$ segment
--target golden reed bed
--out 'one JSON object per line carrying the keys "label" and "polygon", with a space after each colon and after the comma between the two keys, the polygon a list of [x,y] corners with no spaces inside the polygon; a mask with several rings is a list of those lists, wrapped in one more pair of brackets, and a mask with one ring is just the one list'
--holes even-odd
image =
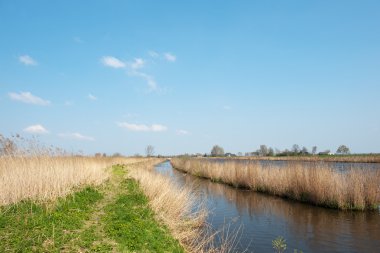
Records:
{"label": "golden reed bed", "polygon": [[264,166],[259,162],[252,162],[246,163],[236,160],[227,160],[220,162],[205,159],[191,158],[173,158],[171,162],[176,169],[198,176],[208,178],[215,181],[220,181],[238,187],[242,187],[279,196],[327,207],[341,209],[364,210],[377,209],[380,202],[380,170],[372,170],[352,169],[342,172],[332,169],[328,164],[319,162],[310,164],[306,167],[301,163],[289,163],[281,168],[273,166],[269,168]]}
{"label": "golden reed bed", "polygon": [[104,169],[115,164],[126,164],[135,162],[142,159],[117,157],[90,157],[68,156],[59,157],[55,156],[41,155],[39,156],[16,156],[0,157],[0,206],[19,202],[26,199],[38,201],[42,201],[53,200],[57,198],[71,193],[73,189],[86,185],[98,185],[105,181],[110,175]]}

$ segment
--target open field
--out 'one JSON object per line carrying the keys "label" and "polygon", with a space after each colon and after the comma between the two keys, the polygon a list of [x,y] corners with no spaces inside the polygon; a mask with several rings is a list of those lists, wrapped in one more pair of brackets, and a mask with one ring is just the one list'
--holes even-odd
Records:
{"label": "open field", "polygon": [[360,210],[377,209],[380,202],[380,170],[348,170],[343,173],[332,169],[327,164],[321,163],[316,163],[306,168],[301,164],[293,163],[280,168],[276,167],[263,167],[259,162],[255,163],[243,163],[228,159],[223,162],[217,162],[194,158],[173,158],[171,162],[173,166],[177,169],[194,175],[229,184],[237,187],[241,187],[278,196],[289,198],[321,206],[340,209]]}

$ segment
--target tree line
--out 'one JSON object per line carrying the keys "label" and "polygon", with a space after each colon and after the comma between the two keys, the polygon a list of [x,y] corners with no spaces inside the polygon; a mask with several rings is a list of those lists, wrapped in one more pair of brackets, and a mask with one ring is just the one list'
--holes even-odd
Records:
{"label": "tree line", "polygon": [[[318,152],[317,146],[313,146],[310,151],[307,147],[303,146],[302,149],[298,144],[294,144],[291,149],[280,150],[276,148],[269,147],[265,145],[260,145],[259,149],[253,152],[246,152],[244,155],[247,156],[291,156],[312,155],[328,155],[332,154],[330,150],[325,150]],[[238,152],[237,154],[225,153],[223,148],[218,145],[214,145],[211,150],[210,155],[214,157],[221,156],[243,156],[242,152]],[[345,145],[340,145],[336,150],[335,154],[345,155],[350,154],[350,149]],[[203,155],[207,157],[207,154]]]}

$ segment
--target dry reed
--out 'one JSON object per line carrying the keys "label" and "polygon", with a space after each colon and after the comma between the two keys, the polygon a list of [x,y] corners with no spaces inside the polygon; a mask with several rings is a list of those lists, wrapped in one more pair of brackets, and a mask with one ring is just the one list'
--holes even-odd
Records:
{"label": "dry reed", "polygon": [[206,210],[195,193],[188,187],[180,187],[168,178],[151,170],[147,169],[148,167],[142,164],[143,168],[136,167],[130,171],[129,175],[139,182],[140,186],[149,200],[152,208],[156,214],[158,219],[164,223],[170,230],[172,234],[181,244],[187,252],[228,252],[228,242],[226,239],[225,243],[217,248],[213,246],[213,241],[216,234],[209,231],[205,222],[207,214]]}
{"label": "dry reed", "polygon": [[351,169],[343,172],[335,170],[325,163],[311,163],[306,167],[301,163],[289,163],[283,167],[265,166],[258,162],[243,162],[235,160],[228,160],[221,162],[212,161],[204,159],[186,158],[173,158],[172,163],[173,167],[185,172],[198,176],[208,178],[215,181],[220,181],[238,187],[242,187],[279,196],[285,197],[322,206],[340,209],[365,210],[366,209],[377,209],[380,202],[380,170],[375,170]]}
{"label": "dry reed", "polygon": [[99,185],[107,179],[109,174],[105,170],[105,168],[115,164],[124,164],[138,161],[140,159],[117,157],[101,157],[97,158],[93,157],[67,156],[35,155],[32,156],[18,155],[16,156],[6,156],[0,157],[0,206],[10,204],[16,203],[22,200],[44,201],[53,200],[57,198],[71,193],[73,189],[87,185]]}

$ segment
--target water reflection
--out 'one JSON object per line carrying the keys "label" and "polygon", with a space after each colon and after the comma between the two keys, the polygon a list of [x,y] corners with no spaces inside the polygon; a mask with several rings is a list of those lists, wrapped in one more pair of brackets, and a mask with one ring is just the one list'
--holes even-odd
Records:
{"label": "water reflection", "polygon": [[208,201],[208,207],[211,212],[208,222],[216,229],[220,228],[227,223],[234,220],[230,225],[232,230],[236,230],[242,225],[242,231],[239,245],[235,250],[253,252],[273,252],[271,241],[281,234],[287,241],[289,251],[291,252],[295,249],[303,250],[303,252],[377,252],[380,247],[380,212],[349,212],[327,209],[314,206],[250,191],[237,189],[221,184],[198,178],[173,170],[168,162],[157,167],[157,171],[164,173],[173,178],[180,185],[189,184],[195,187],[205,195]]}

